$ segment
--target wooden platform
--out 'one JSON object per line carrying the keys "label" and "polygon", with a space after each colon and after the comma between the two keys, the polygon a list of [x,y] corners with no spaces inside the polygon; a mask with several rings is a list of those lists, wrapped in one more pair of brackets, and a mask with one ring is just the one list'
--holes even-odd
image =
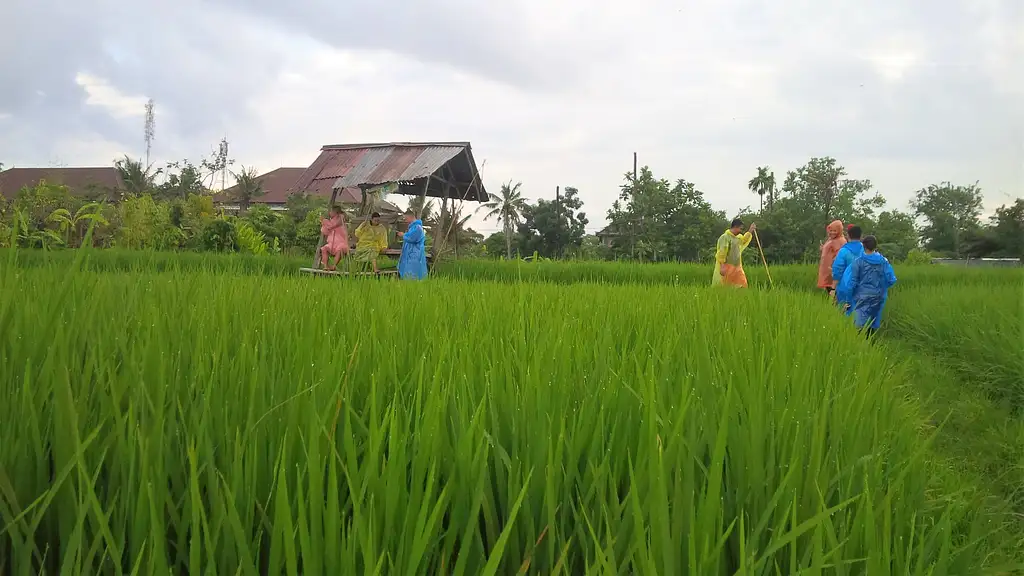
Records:
{"label": "wooden platform", "polygon": [[343,277],[347,276],[360,277],[393,277],[397,278],[398,274],[397,270],[383,270],[378,273],[370,272],[360,272],[352,273],[344,271],[331,271],[322,269],[308,268],[300,268],[300,272],[306,273],[316,276],[328,276]]}

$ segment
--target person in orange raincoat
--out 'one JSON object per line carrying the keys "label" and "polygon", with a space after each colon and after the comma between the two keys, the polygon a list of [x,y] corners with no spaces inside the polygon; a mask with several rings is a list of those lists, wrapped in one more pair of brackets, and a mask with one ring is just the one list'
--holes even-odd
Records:
{"label": "person in orange raincoat", "polygon": [[712,281],[713,285],[726,285],[736,287],[747,287],[747,280],[742,265],[742,252],[749,244],[752,238],[752,234],[756,229],[756,224],[752,223],[747,232],[741,234],[743,223],[741,219],[737,218],[732,221],[730,228],[721,235],[717,242],[715,260],[715,273]]}
{"label": "person in orange raincoat", "polygon": [[[330,219],[321,218],[321,232],[325,238],[325,243],[321,248],[321,254],[320,265],[331,271],[335,270],[342,257],[347,256],[349,252],[349,242],[347,225],[344,212],[337,204],[330,208]],[[329,258],[332,254],[335,258],[334,265],[329,265]]]}
{"label": "person in orange raincoat", "polygon": [[847,241],[843,234],[843,223],[838,219],[833,221],[826,227],[828,236],[821,248],[821,253],[819,262],[818,279],[817,287],[825,290],[826,294],[832,295],[839,280],[832,277],[832,265],[840,249]]}

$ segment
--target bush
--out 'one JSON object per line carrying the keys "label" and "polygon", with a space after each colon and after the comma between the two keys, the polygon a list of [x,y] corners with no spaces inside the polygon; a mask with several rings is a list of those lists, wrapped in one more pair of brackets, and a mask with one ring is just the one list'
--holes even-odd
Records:
{"label": "bush", "polygon": [[218,252],[228,252],[236,250],[238,245],[237,232],[233,223],[225,217],[218,217],[210,222],[204,229],[202,235],[201,245],[204,250]]}

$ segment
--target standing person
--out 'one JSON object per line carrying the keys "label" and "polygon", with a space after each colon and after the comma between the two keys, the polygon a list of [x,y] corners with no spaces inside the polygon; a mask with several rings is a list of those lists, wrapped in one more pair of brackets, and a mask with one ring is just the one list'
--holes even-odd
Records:
{"label": "standing person", "polygon": [[843,234],[843,223],[839,220],[834,220],[826,227],[828,238],[822,246],[819,263],[818,280],[817,288],[824,289],[827,295],[832,295],[836,285],[837,281],[833,279],[832,272],[833,264],[839,251],[847,242]]}
{"label": "standing person", "polygon": [[[344,212],[339,205],[333,205],[329,212],[330,218],[321,218],[321,232],[326,238],[325,244],[321,247],[320,265],[333,272],[343,256],[347,256],[349,252],[349,244],[347,224]],[[334,265],[329,265],[329,258],[332,254],[335,258]]]}
{"label": "standing person", "polygon": [[379,221],[381,215],[377,212],[373,212],[369,219],[362,222],[355,231],[357,242],[355,255],[358,261],[364,263],[370,263],[375,274],[379,273],[377,262],[378,255],[388,247],[387,230]]}
{"label": "standing person", "polygon": [[427,275],[425,243],[426,238],[422,223],[411,210],[406,212],[405,219],[408,225],[405,234],[398,232],[403,242],[398,268],[400,279],[424,279]]}
{"label": "standing person", "polygon": [[851,312],[852,295],[842,290],[843,280],[851,264],[864,253],[864,249],[861,241],[862,233],[861,227],[851,224],[848,228],[849,241],[839,250],[833,263],[831,273],[835,289],[833,296],[837,303],[848,316]]}
{"label": "standing person", "polygon": [[866,329],[869,335],[873,334],[880,326],[882,314],[887,300],[888,291],[897,281],[893,268],[887,259],[877,251],[877,239],[870,234],[863,239],[864,253],[851,264],[843,282],[844,290],[852,294],[852,307],[855,326],[859,329]]}
{"label": "standing person", "polygon": [[732,221],[729,229],[724,232],[717,241],[715,260],[715,273],[713,279],[713,285],[727,285],[737,287],[747,287],[747,280],[742,265],[742,252],[749,244],[752,238],[752,234],[756,229],[756,224],[752,223],[746,233],[742,233],[743,222],[739,217]]}

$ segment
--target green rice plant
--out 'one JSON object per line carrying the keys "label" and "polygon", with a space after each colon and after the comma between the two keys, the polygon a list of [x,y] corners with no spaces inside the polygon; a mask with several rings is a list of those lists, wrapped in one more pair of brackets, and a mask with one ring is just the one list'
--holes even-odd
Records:
{"label": "green rice plant", "polygon": [[827,303],[790,292],[716,290],[704,287],[524,284],[443,280],[388,284],[263,275],[237,275],[174,266],[122,275],[50,263],[23,270],[10,261],[0,274],[0,572],[6,574],[362,574],[945,574],[978,574],[989,561],[980,546],[990,529],[956,493],[935,492],[928,442],[921,439],[916,407],[902,388],[903,369],[852,331]]}
{"label": "green rice plant", "polygon": [[[621,262],[579,261],[548,261],[534,262],[463,259],[439,262],[430,272],[433,277],[459,280],[490,281],[506,283],[539,282],[558,284],[588,283],[626,285],[705,286],[711,284],[711,266],[702,264],[645,264]],[[312,256],[266,255],[181,252],[160,252],[110,249],[90,251],[84,265],[88,270],[107,271],[216,270],[232,274],[299,275],[299,268],[311,266]],[[936,266],[896,266],[899,281],[893,293],[914,287],[939,285],[1024,286],[1024,269],[985,269]],[[805,265],[771,266],[771,277],[774,287],[816,292],[817,268]],[[25,268],[71,263],[76,258],[75,251],[22,250],[18,256],[18,266]],[[751,289],[769,288],[768,276],[760,262],[748,259],[746,271]],[[394,263],[381,259],[377,264],[393,268]]]}
{"label": "green rice plant", "polygon": [[1024,297],[1024,284],[979,286],[952,284],[906,289],[894,296],[887,323],[890,330],[896,332],[901,339],[913,345],[919,352],[952,369],[963,381],[984,391],[993,398],[1019,410],[1024,406]]}
{"label": "green rice plant", "polygon": [[[557,261],[525,262],[520,261],[461,260],[440,263],[434,271],[434,275],[465,280],[482,280],[506,282],[545,282],[563,284],[586,282],[609,284],[673,285],[710,285],[713,273],[710,265],[683,263],[644,264],[627,262]],[[899,281],[896,290],[923,285],[941,285],[953,283],[964,285],[991,285],[1024,286],[1024,268],[1002,268],[994,269],[935,266],[897,266],[896,271]],[[771,286],[804,291],[817,291],[817,267],[806,265],[771,265]],[[746,258],[745,271],[751,288],[769,288],[769,276],[755,254]]]}

